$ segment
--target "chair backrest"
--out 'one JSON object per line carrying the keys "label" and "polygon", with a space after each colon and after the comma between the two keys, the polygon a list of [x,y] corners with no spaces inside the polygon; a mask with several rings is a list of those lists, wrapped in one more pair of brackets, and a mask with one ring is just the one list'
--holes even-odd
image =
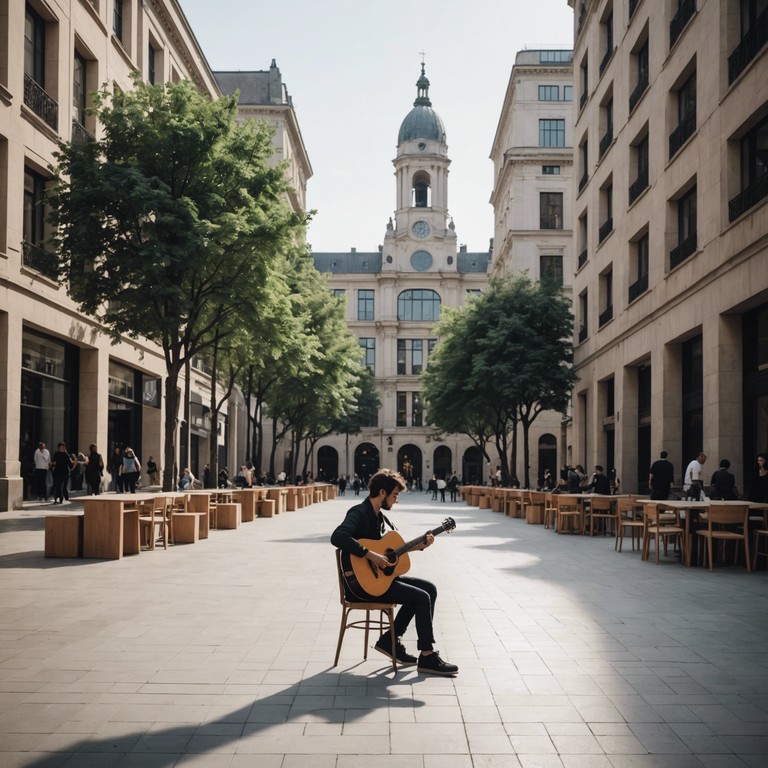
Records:
{"label": "chair backrest", "polygon": [[616,507],[618,516],[633,516],[638,506],[637,501],[635,497],[618,498],[617,501]]}
{"label": "chair backrest", "polygon": [[340,604],[344,605],[348,602],[346,598],[344,587],[343,573],[342,554],[340,549],[336,549],[335,552],[337,571]]}
{"label": "chair backrest", "polygon": [[560,513],[569,513],[578,512],[578,500],[574,496],[570,496],[566,494],[556,494],[556,502]]}
{"label": "chair backrest", "polygon": [[529,491],[529,504],[536,506],[545,504],[545,500],[546,494],[543,492],[533,491]]}
{"label": "chair backrest", "polygon": [[735,505],[731,505],[712,503],[708,510],[708,528],[712,528],[713,525],[730,525],[743,524],[746,530],[748,525],[749,509],[748,504]]}
{"label": "chair backrest", "polygon": [[593,513],[597,511],[602,512],[612,512],[612,504],[613,500],[608,496],[593,496],[590,500],[591,509]]}

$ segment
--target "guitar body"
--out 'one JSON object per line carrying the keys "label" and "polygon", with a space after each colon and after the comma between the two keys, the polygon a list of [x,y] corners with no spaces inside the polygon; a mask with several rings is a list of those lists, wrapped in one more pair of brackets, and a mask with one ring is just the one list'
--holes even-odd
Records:
{"label": "guitar body", "polygon": [[396,562],[391,567],[381,570],[365,558],[350,556],[350,564],[359,586],[366,594],[375,597],[382,595],[388,589],[395,577],[406,573],[410,568],[410,562],[408,554],[403,554],[398,557],[393,553],[404,545],[404,539],[395,531],[390,531],[379,540],[359,539],[360,543],[368,549],[379,554],[396,558]]}

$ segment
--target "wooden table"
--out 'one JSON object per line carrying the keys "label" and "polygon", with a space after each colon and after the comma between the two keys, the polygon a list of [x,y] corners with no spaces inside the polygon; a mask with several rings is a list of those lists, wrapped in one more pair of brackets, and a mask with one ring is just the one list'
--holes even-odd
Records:
{"label": "wooden table", "polygon": [[128,554],[140,554],[139,511],[136,506],[141,502],[155,499],[155,494],[150,493],[122,494],[105,493],[93,496],[80,497],[84,507],[83,536],[83,558],[119,559]]}
{"label": "wooden table", "polygon": [[275,501],[275,514],[279,514],[286,511],[286,499],[288,492],[285,487],[268,487],[266,491],[268,499]]}
{"label": "wooden table", "polygon": [[234,497],[241,504],[242,510],[242,522],[252,522],[257,515],[258,502],[265,498],[266,494],[266,489],[259,486],[240,488],[234,490]]}

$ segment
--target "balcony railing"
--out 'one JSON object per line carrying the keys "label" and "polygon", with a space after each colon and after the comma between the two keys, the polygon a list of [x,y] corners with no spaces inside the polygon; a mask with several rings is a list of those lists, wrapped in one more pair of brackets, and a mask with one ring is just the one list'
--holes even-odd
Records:
{"label": "balcony railing", "polygon": [[613,319],[613,306],[609,305],[599,316],[598,322],[600,327],[601,327],[611,320]]}
{"label": "balcony railing", "polygon": [[83,143],[94,140],[93,138],[79,121],[73,118],[72,123],[71,139],[72,143]]}
{"label": "balcony railing", "polygon": [[613,129],[609,128],[606,132],[601,138],[599,144],[599,157],[602,158],[605,153],[611,145],[613,141]]}
{"label": "balcony railing", "polygon": [[649,185],[649,173],[648,168],[644,168],[638,175],[635,181],[629,186],[629,204],[632,204]]}
{"label": "balcony railing", "polygon": [[680,4],[677,12],[670,23],[670,47],[672,47],[696,11],[696,4],[695,0],[683,0]]}
{"label": "balcony railing", "polygon": [[640,0],[629,0],[629,17],[631,18],[634,14],[639,4]]}
{"label": "balcony railing", "polygon": [[768,7],[758,17],[755,22],[728,58],[729,85],[739,76],[762,48],[768,41]]}
{"label": "balcony railing", "polygon": [[697,245],[697,233],[694,233],[684,240],[675,248],[670,253],[670,269],[674,268],[680,264],[696,251]]}
{"label": "balcony railing", "polygon": [[589,179],[589,175],[586,171],[581,178],[579,182],[578,189],[580,193],[586,185]]}
{"label": "balcony railing", "polygon": [[744,213],[768,196],[768,173],[764,173],[757,181],[748,187],[730,201],[729,202],[729,221],[733,222]]}
{"label": "balcony railing", "polygon": [[579,269],[586,264],[588,257],[588,251],[586,248],[578,255],[578,267]]}
{"label": "balcony railing", "polygon": [[613,220],[611,216],[599,227],[599,242],[601,243],[613,230]]}
{"label": "balcony railing", "polygon": [[648,274],[646,273],[638,278],[635,282],[630,285],[628,291],[628,301],[632,302],[648,290]]}
{"label": "balcony railing", "polygon": [[579,329],[578,336],[578,342],[580,343],[585,341],[588,335],[588,333],[586,325],[581,325]]}
{"label": "balcony railing", "polygon": [[696,131],[696,109],[692,108],[685,116],[669,137],[669,158],[672,159],[677,153],[687,140]]}
{"label": "balcony railing", "polygon": [[22,262],[24,266],[38,272],[44,276],[54,280],[58,280],[58,261],[56,255],[36,244],[25,241],[22,244]]}
{"label": "balcony railing", "polygon": [[632,112],[639,102],[649,85],[648,76],[644,74],[638,81],[629,98],[629,111]]}
{"label": "balcony railing", "polygon": [[50,97],[42,87],[29,75],[25,74],[24,87],[24,103],[49,126],[56,131],[58,130],[58,106],[56,101]]}
{"label": "balcony railing", "polygon": [[602,76],[604,71],[607,67],[613,55],[615,48],[611,46],[605,53],[599,65],[599,75]]}

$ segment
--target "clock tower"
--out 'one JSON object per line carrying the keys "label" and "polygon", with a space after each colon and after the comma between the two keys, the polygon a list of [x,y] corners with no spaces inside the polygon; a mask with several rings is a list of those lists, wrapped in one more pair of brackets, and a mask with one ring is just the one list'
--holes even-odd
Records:
{"label": "clock tower", "polygon": [[396,201],[395,220],[388,223],[383,249],[382,272],[445,272],[456,271],[456,236],[452,222],[449,218],[447,196],[449,165],[445,129],[441,118],[433,108],[429,95],[429,82],[422,62],[420,76],[416,82],[417,96],[412,109],[402,122],[398,135],[397,154],[394,160],[396,184]]}

